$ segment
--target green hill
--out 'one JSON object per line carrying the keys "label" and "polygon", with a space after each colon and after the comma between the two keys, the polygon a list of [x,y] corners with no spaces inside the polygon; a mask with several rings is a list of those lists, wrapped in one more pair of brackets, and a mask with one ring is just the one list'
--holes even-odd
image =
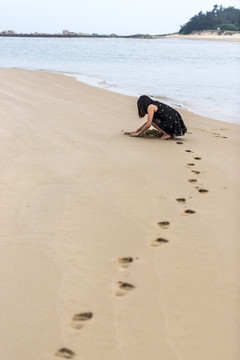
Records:
{"label": "green hill", "polygon": [[223,8],[223,6],[214,5],[213,10],[205,13],[201,12],[191,18],[185,25],[181,26],[179,33],[182,34],[189,34],[195,31],[208,30],[217,30],[215,29],[234,31],[240,31],[240,9],[235,9],[237,8],[231,6],[227,8]]}

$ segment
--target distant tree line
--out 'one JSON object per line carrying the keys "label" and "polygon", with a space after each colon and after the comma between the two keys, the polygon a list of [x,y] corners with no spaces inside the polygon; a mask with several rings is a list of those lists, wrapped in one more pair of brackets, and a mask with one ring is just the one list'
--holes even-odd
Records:
{"label": "distant tree line", "polygon": [[213,6],[213,10],[205,13],[201,12],[191,18],[185,25],[181,26],[179,33],[184,34],[189,34],[194,31],[209,30],[215,30],[220,29],[218,30],[240,31],[240,9],[235,9],[237,8],[231,6],[224,9],[222,5],[218,6],[217,4]]}

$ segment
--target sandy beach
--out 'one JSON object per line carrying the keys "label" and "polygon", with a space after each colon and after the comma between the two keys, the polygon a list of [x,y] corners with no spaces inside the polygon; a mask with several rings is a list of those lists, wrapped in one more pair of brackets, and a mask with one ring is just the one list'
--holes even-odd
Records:
{"label": "sandy beach", "polygon": [[179,110],[189,131],[185,136],[165,141],[155,138],[133,138],[122,134],[136,129],[143,123],[137,116],[136,98],[89,86],[67,76],[45,72],[1,68],[0,73],[1,201],[0,248],[1,266],[0,276],[1,292],[0,350],[1,360],[50,360],[62,358],[73,358],[78,360],[236,360],[240,358],[239,208],[240,189],[239,180],[240,126],[199,116],[183,110]]}
{"label": "sandy beach", "polygon": [[193,33],[186,35],[178,34],[180,33],[171,34],[164,36],[167,38],[187,39],[198,40],[212,40],[216,41],[217,40],[222,41],[239,42],[240,40],[240,33],[235,32],[237,33],[230,34],[230,32],[224,32],[221,34],[219,34],[219,31],[215,31],[209,30],[210,31],[205,30]]}

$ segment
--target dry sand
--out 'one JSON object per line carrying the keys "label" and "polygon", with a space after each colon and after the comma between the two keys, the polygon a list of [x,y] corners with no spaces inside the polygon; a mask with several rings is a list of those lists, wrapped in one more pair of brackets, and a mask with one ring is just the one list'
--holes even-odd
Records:
{"label": "dry sand", "polygon": [[[70,77],[44,72],[0,69],[1,113],[0,133],[1,141],[1,207],[0,242],[1,326],[0,358],[8,360],[51,360],[61,358],[72,358],[82,360],[234,360],[240,359],[240,321],[239,256],[240,244],[238,231],[239,221],[239,126],[209,119],[181,111],[189,132],[183,138],[167,140],[124,137],[121,131],[135,130],[142,122],[137,118],[136,99],[85,85]],[[209,192],[199,192],[200,188]]]}
{"label": "dry sand", "polygon": [[240,33],[234,33],[230,34],[230,32],[224,32],[220,34],[219,35],[219,31],[213,31],[209,30],[211,31],[201,31],[192,33],[188,35],[182,35],[178,33],[174,34],[170,34],[165,36],[167,38],[175,38],[184,39],[203,40],[214,40],[236,42],[240,42]]}

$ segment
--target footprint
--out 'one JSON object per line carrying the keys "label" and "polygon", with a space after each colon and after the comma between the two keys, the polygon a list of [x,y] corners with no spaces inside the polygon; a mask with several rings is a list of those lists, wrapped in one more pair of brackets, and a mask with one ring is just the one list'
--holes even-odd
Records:
{"label": "footprint", "polygon": [[166,229],[169,227],[170,223],[169,221],[160,221],[162,222],[158,222],[158,224],[161,228]]}
{"label": "footprint", "polygon": [[129,283],[120,281],[117,283],[119,284],[119,288],[122,289],[126,290],[127,291],[131,290],[135,288],[135,286]]}
{"label": "footprint", "polygon": [[118,289],[115,294],[117,296],[123,296],[127,294],[127,293],[135,288],[135,286],[129,283],[120,281],[118,283]]}
{"label": "footprint", "polygon": [[189,179],[188,181],[191,183],[197,182],[197,179]]}
{"label": "footprint", "polygon": [[93,313],[91,312],[85,312],[83,313],[75,314],[72,319],[72,327],[74,327],[76,329],[81,329],[83,327],[84,323],[84,322],[89,320],[93,317]]}
{"label": "footprint", "polygon": [[185,152],[193,152],[190,150],[185,150]]}
{"label": "footprint", "polygon": [[193,173],[197,175],[201,174],[200,173],[200,171],[192,170]]}
{"label": "footprint", "polygon": [[210,191],[206,189],[205,189],[199,189],[198,191],[201,193],[206,193]]}
{"label": "footprint", "polygon": [[183,144],[183,142],[177,141],[176,144]]}
{"label": "footprint", "polygon": [[131,257],[121,257],[123,258],[118,258],[118,260],[117,260],[120,265],[122,268],[126,268],[130,266],[129,265],[135,260]]}
{"label": "footprint", "polygon": [[201,160],[203,158],[198,157],[194,157],[195,160]]}
{"label": "footprint", "polygon": [[226,136],[214,135],[214,137],[223,138],[228,138]]}
{"label": "footprint", "polygon": [[162,238],[158,238],[152,242],[151,246],[154,247],[160,246],[165,244],[169,242],[168,240]]}
{"label": "footprint", "polygon": [[193,210],[188,209],[188,210],[183,211],[187,214],[193,214],[196,212]]}
{"label": "footprint", "polygon": [[186,199],[184,198],[177,198],[176,201],[178,201],[180,203],[185,203],[186,201]]}
{"label": "footprint", "polygon": [[189,163],[186,165],[190,166],[194,166],[195,164],[193,163]]}
{"label": "footprint", "polygon": [[62,348],[58,350],[55,354],[57,356],[62,358],[71,359],[76,355],[73,351],[67,348]]}

